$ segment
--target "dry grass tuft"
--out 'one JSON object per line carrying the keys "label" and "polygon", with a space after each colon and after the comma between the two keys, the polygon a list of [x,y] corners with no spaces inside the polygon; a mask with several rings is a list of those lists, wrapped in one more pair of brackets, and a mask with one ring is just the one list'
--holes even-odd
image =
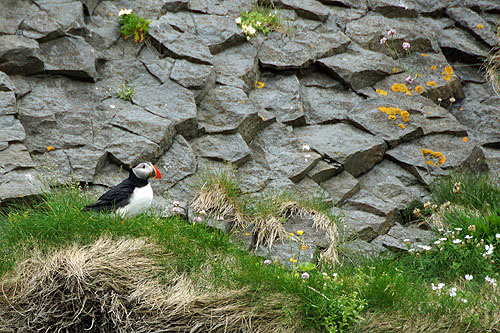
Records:
{"label": "dry grass tuft", "polygon": [[156,265],[156,259],[164,254],[159,248],[143,239],[119,239],[101,238],[92,245],[81,247],[74,246],[46,255],[39,253],[18,265],[12,275],[3,279],[0,300],[0,332],[32,331],[97,332],[111,332],[204,331],[281,332],[294,331],[297,321],[291,322],[284,312],[283,307],[297,304],[297,300],[279,295],[267,295],[261,303],[255,304],[244,290],[231,291],[221,290],[216,293],[200,292],[189,279],[171,272],[161,278],[167,282],[159,282],[163,267]]}
{"label": "dry grass tuft", "polygon": [[231,224],[233,230],[238,228],[244,226],[245,217],[237,203],[229,197],[223,187],[217,184],[213,184],[209,185],[205,184],[201,188],[197,193],[191,205],[195,211],[204,210],[208,212],[215,212],[215,214],[221,217],[226,221]]}
{"label": "dry grass tuft", "polygon": [[486,68],[486,76],[487,80],[491,83],[493,88],[497,94],[498,95],[500,96],[500,51],[497,51],[497,52],[487,58],[485,66]]}
{"label": "dry grass tuft", "polygon": [[336,262],[338,261],[337,243],[339,239],[337,225],[325,214],[309,207],[305,207],[294,201],[283,202],[281,209],[281,213],[284,217],[286,214],[295,215],[303,217],[309,217],[313,219],[313,226],[318,230],[325,232],[329,240],[329,248],[323,253],[323,258]]}

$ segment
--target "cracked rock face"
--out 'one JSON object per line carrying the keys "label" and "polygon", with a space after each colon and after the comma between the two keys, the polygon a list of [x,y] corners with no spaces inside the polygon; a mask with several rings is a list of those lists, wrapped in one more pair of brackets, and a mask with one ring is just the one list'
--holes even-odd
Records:
{"label": "cracked rock face", "polygon": [[[406,250],[405,238],[416,244],[424,244],[432,238],[430,232],[399,224],[399,210],[428,195],[425,185],[451,170],[466,168],[500,170],[498,105],[500,100],[485,81],[480,64],[498,40],[494,33],[500,7],[497,1],[427,1],[280,0],[273,2],[293,29],[287,33],[259,34],[248,40],[235,21],[242,11],[252,10],[249,0],[139,0],[134,2],[90,0],[47,1],[43,0],[5,0],[0,2],[0,203],[20,196],[37,195],[43,189],[37,178],[53,171],[61,182],[71,176],[100,190],[120,182],[134,164],[146,160],[156,163],[164,177],[153,184],[158,209],[171,209],[171,200],[179,200],[187,207],[196,193],[194,185],[206,168],[223,168],[227,162],[235,166],[242,192],[257,196],[270,191],[291,191],[308,196],[317,196],[337,210],[343,210],[339,224],[347,251],[369,255]],[[150,20],[149,43],[137,44],[122,39],[117,17],[120,8],[128,8]],[[304,230],[311,241],[308,256],[328,245],[320,232],[311,227],[310,219],[289,218],[286,228]],[[128,101],[118,98],[117,89],[129,86],[133,92]],[[270,251],[285,260],[285,246],[278,245]],[[411,44],[408,54],[401,48],[404,41]],[[390,28],[397,30],[393,37],[386,35]],[[387,44],[380,44],[381,37],[388,37]]]}

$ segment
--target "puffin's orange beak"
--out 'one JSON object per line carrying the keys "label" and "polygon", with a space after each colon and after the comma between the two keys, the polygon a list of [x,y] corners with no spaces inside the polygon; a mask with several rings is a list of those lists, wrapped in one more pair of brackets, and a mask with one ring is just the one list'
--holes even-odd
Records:
{"label": "puffin's orange beak", "polygon": [[160,171],[153,165],[155,176],[153,179],[161,179],[162,177]]}

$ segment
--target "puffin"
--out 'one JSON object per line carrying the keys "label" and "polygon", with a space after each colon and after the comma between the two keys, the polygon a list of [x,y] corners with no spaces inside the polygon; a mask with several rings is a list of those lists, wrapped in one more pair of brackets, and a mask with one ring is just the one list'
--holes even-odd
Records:
{"label": "puffin", "polygon": [[161,173],[151,162],[144,162],[139,164],[130,170],[129,177],[100,196],[96,202],[86,206],[85,210],[114,212],[123,218],[132,218],[142,213],[150,207],[153,199],[153,191],[148,179],[161,179]]}

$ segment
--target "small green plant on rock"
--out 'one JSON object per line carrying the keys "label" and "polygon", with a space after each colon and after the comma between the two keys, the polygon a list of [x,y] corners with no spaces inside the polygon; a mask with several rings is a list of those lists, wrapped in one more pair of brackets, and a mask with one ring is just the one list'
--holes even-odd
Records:
{"label": "small green plant on rock", "polygon": [[130,101],[135,92],[135,87],[130,85],[129,86],[127,82],[125,82],[117,89],[116,93],[117,97],[127,101]]}
{"label": "small green plant on rock", "polygon": [[272,31],[287,32],[291,29],[285,24],[286,20],[282,18],[278,10],[274,8],[258,2],[251,11],[242,12],[240,17],[236,18],[235,21],[245,34],[248,40],[257,33],[260,32],[264,34],[267,34]]}
{"label": "small green plant on rock", "polygon": [[142,17],[138,17],[131,9],[123,9],[119,11],[119,22],[121,26],[121,33],[125,40],[132,36],[134,37],[134,43],[140,43],[144,41],[145,37],[148,33],[150,20],[147,20]]}

